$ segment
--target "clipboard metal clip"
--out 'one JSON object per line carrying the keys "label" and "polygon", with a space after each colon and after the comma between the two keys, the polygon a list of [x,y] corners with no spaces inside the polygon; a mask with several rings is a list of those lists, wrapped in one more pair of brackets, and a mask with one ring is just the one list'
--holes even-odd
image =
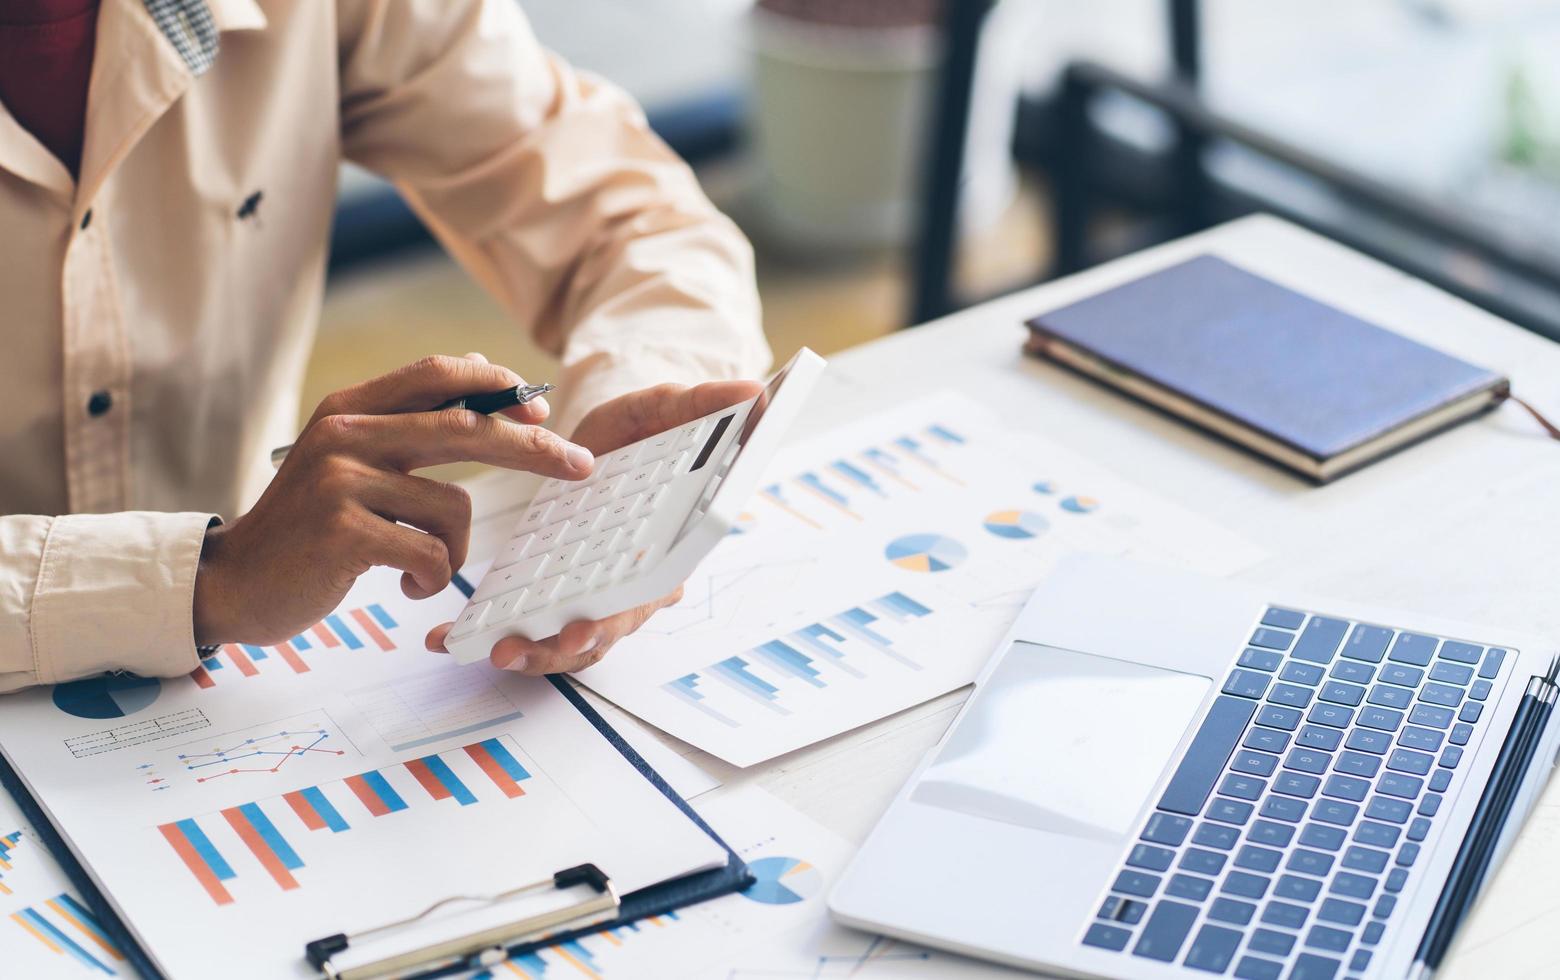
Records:
{"label": "clipboard metal clip", "polygon": [[[487,896],[453,896],[440,900],[414,916],[351,934],[341,933],[306,943],[305,959],[328,980],[377,980],[459,968],[474,969],[496,965],[509,957],[509,947],[544,936],[610,921],[618,916],[622,901],[611,879],[594,864],[585,864],[557,872],[552,877]],[[581,885],[587,885],[592,893],[582,901],[515,921],[477,930],[411,950],[392,953],[351,966],[339,967],[332,960],[359,943],[418,925],[442,909],[459,903],[493,906],[531,894],[569,889]]]}

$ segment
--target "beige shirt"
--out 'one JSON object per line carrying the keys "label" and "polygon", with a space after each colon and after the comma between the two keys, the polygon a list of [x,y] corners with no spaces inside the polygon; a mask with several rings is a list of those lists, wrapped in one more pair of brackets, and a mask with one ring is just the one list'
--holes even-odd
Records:
{"label": "beige shirt", "polygon": [[[767,365],[747,241],[702,195],[691,172],[647,128],[640,111],[623,93],[545,53],[510,0],[103,0],[100,14],[79,182],[0,106],[0,620],[0,691],[117,669],[168,677],[196,666],[191,620],[192,583],[207,522],[242,514],[270,478],[268,450],[296,436],[298,391],[319,315],[338,164],[350,159],[391,180],[454,256],[564,365],[559,425],[565,432],[592,403],[649,383],[759,374]],[[196,28],[220,44],[214,62],[191,54]],[[256,214],[239,213],[254,192],[263,194]]]}

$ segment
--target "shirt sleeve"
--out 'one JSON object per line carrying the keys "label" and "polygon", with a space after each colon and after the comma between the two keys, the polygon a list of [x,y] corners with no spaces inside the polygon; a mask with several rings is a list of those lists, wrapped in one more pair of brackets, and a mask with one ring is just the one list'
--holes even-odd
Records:
{"label": "shirt sleeve", "polygon": [[189,673],[198,663],[193,634],[193,585],[204,536],[213,515],[132,512],[106,515],[0,516],[0,692],[72,680],[112,670],[125,670],[145,676],[169,677]]}
{"label": "shirt sleeve", "polygon": [[606,398],[649,384],[759,375],[771,361],[761,326],[750,244],[702,193],[690,168],[651,132],[640,109],[625,93],[542,50],[514,0],[354,0],[339,4],[342,136],[345,156],[391,180],[450,253],[549,351],[563,360],[557,427],[567,432],[584,412]]}

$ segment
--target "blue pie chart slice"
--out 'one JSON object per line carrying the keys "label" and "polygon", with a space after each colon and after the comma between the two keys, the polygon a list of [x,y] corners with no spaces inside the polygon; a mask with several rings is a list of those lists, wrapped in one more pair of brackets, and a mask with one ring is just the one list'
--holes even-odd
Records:
{"label": "blue pie chart slice", "polygon": [[757,881],[742,893],[748,899],[762,904],[781,905],[800,903],[820,893],[823,885],[822,877],[817,868],[800,859],[776,856],[763,858],[747,865]]}
{"label": "blue pie chart slice", "polygon": [[985,517],[984,526],[989,532],[1000,537],[1015,539],[1035,538],[1049,529],[1049,522],[1041,515],[1033,512],[1020,510],[997,511]]}
{"label": "blue pie chart slice", "polygon": [[885,550],[885,557],[896,566],[910,571],[921,572],[937,572],[951,569],[964,561],[968,554],[964,545],[954,539],[935,534],[927,533],[903,536],[889,543]]}
{"label": "blue pie chart slice", "polygon": [[125,717],[140,711],[152,704],[160,694],[160,682],[154,678],[144,678],[131,675],[107,675],[58,685],[53,689],[53,703],[62,711],[76,717],[91,719],[111,719]]}

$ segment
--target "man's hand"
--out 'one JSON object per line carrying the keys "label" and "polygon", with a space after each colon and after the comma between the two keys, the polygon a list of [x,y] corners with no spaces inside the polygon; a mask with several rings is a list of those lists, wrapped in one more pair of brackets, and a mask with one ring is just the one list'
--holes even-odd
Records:
{"label": "man's hand", "polygon": [[515,373],[472,354],[465,357],[429,357],[384,376],[332,394],[323,400],[257,505],[243,517],[207,532],[194,587],[195,639],[201,645],[226,642],[274,643],[297,634],[333,610],[358,577],[375,564],[402,569],[402,591],[416,599],[442,592],[465,559],[470,533],[470,499],[462,487],[410,475],[414,469],[454,461],[477,461],[569,480],[584,479],[593,469],[593,454],[539,426],[549,409],[541,399],[504,411],[508,418],[490,417],[466,410],[431,411],[435,406],[466,394],[497,390],[523,382]]}
{"label": "man's hand", "polygon": [[[687,387],[669,384],[634,392],[598,406],[582,419],[573,435],[574,441],[599,456],[756,396],[763,386],[756,381],[726,381]],[[509,636],[493,646],[489,659],[495,666],[534,675],[582,670],[600,661],[618,640],[639,628],[654,612],[678,601],[683,593],[680,588],[659,600],[602,620],[571,622],[555,636],[538,642]],[[444,624],[431,631],[427,638],[428,649],[441,652],[452,624]]]}

